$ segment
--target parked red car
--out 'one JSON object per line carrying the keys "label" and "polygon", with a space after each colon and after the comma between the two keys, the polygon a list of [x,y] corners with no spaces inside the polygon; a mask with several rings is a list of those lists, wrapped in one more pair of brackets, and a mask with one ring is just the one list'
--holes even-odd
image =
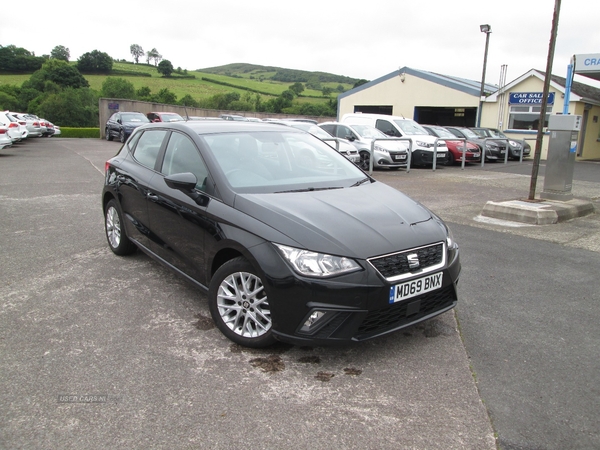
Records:
{"label": "parked red car", "polygon": [[147,118],[152,122],[169,122],[184,121],[185,119],[180,115],[176,113],[172,112],[151,112],[147,114]]}
{"label": "parked red car", "polygon": [[[463,141],[451,140],[456,138],[456,136],[442,126],[432,125],[422,125],[430,135],[445,139],[448,150],[448,157],[447,164],[450,165],[461,161],[464,147]],[[473,143],[467,142],[467,148],[465,152],[465,162],[476,163],[481,161],[481,153],[479,147]]]}

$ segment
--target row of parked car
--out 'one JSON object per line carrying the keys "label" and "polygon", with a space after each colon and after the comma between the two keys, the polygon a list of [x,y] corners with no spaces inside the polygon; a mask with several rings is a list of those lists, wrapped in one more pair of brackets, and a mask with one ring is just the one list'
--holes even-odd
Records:
{"label": "row of parked car", "polygon": [[32,114],[12,112],[10,111],[0,111],[0,150],[9,147],[28,138],[39,137],[47,137],[59,135],[61,132],[59,127],[44,119]]}
{"label": "row of parked car", "polygon": [[[421,125],[411,119],[397,116],[358,113],[344,115],[340,122],[327,122],[321,123],[307,119],[284,120],[276,119],[264,119],[264,121],[295,127],[310,133],[329,143],[347,158],[365,170],[369,169],[372,157],[374,168],[385,168],[396,170],[407,165],[409,148],[412,147],[411,166],[423,166],[432,165],[435,154],[436,164],[446,164],[450,165],[462,162],[463,152],[466,163],[479,163],[485,146],[485,161],[504,160],[507,150],[509,159],[518,159],[529,156],[532,148],[526,142],[507,138],[500,130],[480,127],[474,128],[432,125]],[[169,112],[152,112],[145,115],[139,112],[116,112],[108,120],[105,129],[105,136],[108,141],[118,138],[120,142],[125,142],[134,129],[146,123],[197,120],[261,121],[256,118],[248,118],[240,115],[226,114],[218,118],[196,117],[183,118],[180,114]],[[371,145],[375,139],[375,144],[371,151]]]}

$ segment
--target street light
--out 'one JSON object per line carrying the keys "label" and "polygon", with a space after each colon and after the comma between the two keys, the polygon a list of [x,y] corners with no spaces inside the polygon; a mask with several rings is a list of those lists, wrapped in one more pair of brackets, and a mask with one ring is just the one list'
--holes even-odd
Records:
{"label": "street light", "polygon": [[489,36],[491,33],[491,27],[489,24],[480,25],[480,31],[486,34],[486,40],[484,57],[483,66],[482,78],[481,83],[480,96],[478,113],[476,126],[479,127],[481,126],[481,118],[483,102],[486,70],[489,40]]}

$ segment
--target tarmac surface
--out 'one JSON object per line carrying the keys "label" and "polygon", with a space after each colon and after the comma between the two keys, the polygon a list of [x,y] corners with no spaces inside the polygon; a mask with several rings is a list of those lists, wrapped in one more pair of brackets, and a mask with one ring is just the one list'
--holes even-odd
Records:
{"label": "tarmac surface", "polygon": [[[530,225],[480,216],[484,203],[527,197],[532,163],[489,164],[461,170],[459,166],[394,172],[376,171],[373,177],[399,189],[429,207],[449,224],[461,247],[462,272],[458,308],[425,323],[384,338],[342,348],[302,348],[283,345],[254,352],[234,346],[211,323],[205,295],[141,253],[122,259],[112,255],[105,241],[100,201],[105,161],[116,153],[120,144],[101,140],[37,139],[0,152],[0,264],[0,448],[153,448],[434,449],[537,449],[600,448],[599,331],[597,276],[600,270],[600,213],[551,225]],[[576,163],[572,193],[600,207],[600,163]],[[539,190],[544,185],[540,168]]]}

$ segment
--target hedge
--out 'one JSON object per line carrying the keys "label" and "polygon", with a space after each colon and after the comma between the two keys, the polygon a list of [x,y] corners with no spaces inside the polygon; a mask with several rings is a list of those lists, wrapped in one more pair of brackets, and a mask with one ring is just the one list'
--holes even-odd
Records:
{"label": "hedge", "polygon": [[62,138],[97,138],[101,137],[99,128],[80,128],[64,127],[60,127],[61,133],[59,136]]}

